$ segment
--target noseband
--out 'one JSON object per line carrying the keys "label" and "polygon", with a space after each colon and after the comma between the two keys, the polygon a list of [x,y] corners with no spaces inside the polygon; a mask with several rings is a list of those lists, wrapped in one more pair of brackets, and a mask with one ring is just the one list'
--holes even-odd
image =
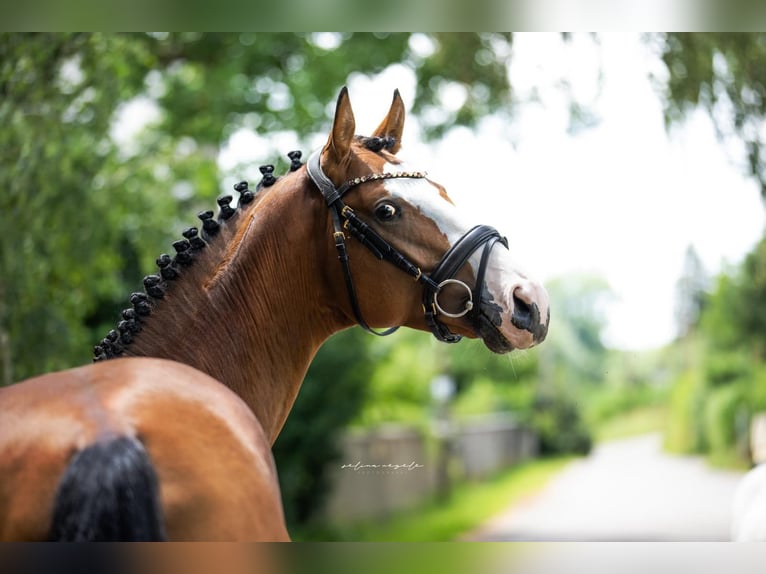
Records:
{"label": "noseband", "polygon": [[[497,242],[508,248],[507,239],[503,237],[492,227],[485,225],[476,226],[463,235],[445,254],[429,275],[425,273],[357,216],[353,210],[341,200],[351,188],[372,181],[401,178],[420,179],[427,177],[424,172],[414,172],[372,173],[365,176],[349,180],[337,188],[321,169],[320,162],[321,150],[311,155],[306,165],[308,175],[321,192],[330,211],[334,227],[333,237],[343,272],[351,306],[358,324],[367,331],[379,336],[387,336],[399,328],[393,327],[382,332],[373,330],[363,318],[355,290],[346,247],[346,236],[344,230],[369,249],[377,259],[388,261],[412,277],[418,283],[423,284],[423,308],[426,322],[435,337],[442,342],[453,343],[460,341],[461,336],[453,333],[438,319],[439,315],[452,318],[467,316],[476,325],[480,316],[482,298],[484,294],[484,278],[491,250]],[[458,285],[466,290],[468,297],[463,310],[456,314],[444,310],[437,299],[443,288],[451,284]],[[484,246],[476,279],[476,284],[473,289],[454,277],[467,260],[482,246]]]}

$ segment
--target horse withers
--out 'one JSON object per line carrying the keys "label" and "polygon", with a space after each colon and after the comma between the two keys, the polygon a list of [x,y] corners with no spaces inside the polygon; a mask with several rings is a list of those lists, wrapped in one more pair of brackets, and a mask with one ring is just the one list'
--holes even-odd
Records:
{"label": "horse withers", "polygon": [[329,335],[356,324],[381,335],[401,326],[428,331],[443,342],[455,343],[462,337],[479,337],[496,354],[531,347],[545,339],[549,320],[548,296],[542,286],[515,269],[506,241],[493,227],[468,223],[440,185],[398,158],[405,115],[404,104],[396,91],[389,112],[371,136],[356,136],[354,117],[346,88],[341,91],[327,144],[302,164],[300,153],[292,152],[290,172],[275,178],[272,166],[263,166],[264,179],[254,190],[242,181],[236,208],[231,197],[220,198],[218,218],[211,211],[199,213],[202,229],[188,228],[173,246],[176,254],[158,257],[158,273],[144,278],[144,291],[133,294],[117,326],[95,348],[95,364],[30,379],[0,391],[0,540],[288,540],[271,447],[284,423],[312,358]]}

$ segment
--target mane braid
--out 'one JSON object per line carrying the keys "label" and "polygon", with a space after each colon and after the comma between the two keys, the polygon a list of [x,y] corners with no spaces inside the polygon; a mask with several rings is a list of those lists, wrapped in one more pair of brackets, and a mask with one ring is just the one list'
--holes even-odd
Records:
{"label": "mane braid", "polygon": [[[226,195],[218,198],[219,216],[216,221],[213,210],[202,211],[197,214],[202,223],[202,233],[195,227],[189,227],[182,232],[183,238],[171,244],[176,252],[174,258],[164,252],[155,260],[160,273],[148,275],[143,279],[144,292],[134,292],[129,299],[132,306],[123,310],[116,329],[111,329],[100,343],[94,346],[94,362],[120,357],[134,340],[136,335],[142,331],[142,322],[151,315],[153,309],[164,297],[167,290],[179,276],[183,275],[183,268],[191,266],[197,257],[219,234],[223,225],[238,213],[250,206],[263,188],[272,186],[279,179],[273,175],[274,165],[266,165],[259,168],[264,177],[254,190],[249,189],[247,181],[242,181],[234,185],[234,190],[240,194],[236,207],[231,207],[232,195]],[[293,172],[300,168],[302,152],[292,151],[287,155],[291,161],[289,172]]]}
{"label": "mane braid", "polygon": [[382,137],[370,136],[372,137],[360,137],[361,144],[367,149],[376,153],[382,150],[390,150],[396,145],[396,139],[390,136]]}

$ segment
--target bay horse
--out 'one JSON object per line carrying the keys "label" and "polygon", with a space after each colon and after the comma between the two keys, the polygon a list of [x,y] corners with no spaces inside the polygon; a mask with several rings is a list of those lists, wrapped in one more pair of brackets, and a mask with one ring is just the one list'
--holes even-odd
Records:
{"label": "bay horse", "polygon": [[290,172],[275,178],[271,165],[262,168],[265,177],[254,191],[244,181],[234,188],[241,193],[235,208],[230,197],[220,198],[218,218],[211,211],[199,213],[203,229],[188,228],[174,245],[176,255],[158,258],[159,273],[144,278],[144,291],[133,294],[118,326],[96,347],[94,364],[36,377],[0,390],[0,540],[214,540],[289,541],[271,448],[286,419],[308,367],[319,347],[333,333],[357,324],[373,332],[387,326],[403,326],[432,332],[439,340],[454,343],[462,337],[479,337],[496,354],[530,347],[544,340],[549,322],[549,300],[542,286],[515,269],[504,238],[490,226],[466,224],[442,186],[398,159],[405,116],[404,104],[397,90],[387,116],[370,137],[358,136],[346,88],[340,92],[328,141],[303,164],[299,152],[292,152]]}

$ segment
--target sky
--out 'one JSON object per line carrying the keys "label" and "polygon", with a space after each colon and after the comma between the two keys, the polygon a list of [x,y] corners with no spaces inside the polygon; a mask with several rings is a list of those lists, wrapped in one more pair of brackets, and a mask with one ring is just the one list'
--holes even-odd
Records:
{"label": "sky", "polygon": [[[710,120],[704,112],[694,112],[684,124],[666,131],[660,100],[649,76],[663,77],[662,65],[636,34],[601,34],[599,43],[580,35],[564,46],[558,34],[515,34],[509,72],[516,102],[513,118],[489,116],[474,130],[454,128],[439,142],[425,142],[416,117],[408,116],[400,156],[445,186],[455,203],[479,222],[493,225],[508,237],[512,251],[525,270],[542,281],[583,273],[599,275],[607,281],[613,293],[604,310],[607,323],[603,341],[610,347],[632,350],[650,349],[671,341],[676,333],[674,314],[675,290],[687,248],[693,245],[711,276],[740,261],[762,236],[766,212],[756,183],[745,176],[738,147],[719,143]],[[399,88],[406,105],[414,102],[416,81],[411,69],[395,64],[376,76],[353,75],[347,82],[357,122],[357,133],[371,133],[388,110],[393,90]],[[265,148],[283,152],[299,145],[294,133],[261,135],[240,129],[221,150],[218,163],[225,172],[244,165],[241,177],[258,180]],[[571,130],[567,97],[560,87],[562,78],[567,81],[573,96],[595,113],[596,123],[585,129]],[[464,95],[459,89],[445,90],[442,103],[446,108],[459,106]],[[125,113],[152,117],[151,106],[139,102]],[[430,44],[421,37],[411,47],[427,53]],[[322,146],[327,134],[316,134],[310,144]],[[121,125],[141,125],[133,118]],[[233,180],[224,182],[221,189],[230,189]],[[551,329],[555,328],[555,306]]]}

